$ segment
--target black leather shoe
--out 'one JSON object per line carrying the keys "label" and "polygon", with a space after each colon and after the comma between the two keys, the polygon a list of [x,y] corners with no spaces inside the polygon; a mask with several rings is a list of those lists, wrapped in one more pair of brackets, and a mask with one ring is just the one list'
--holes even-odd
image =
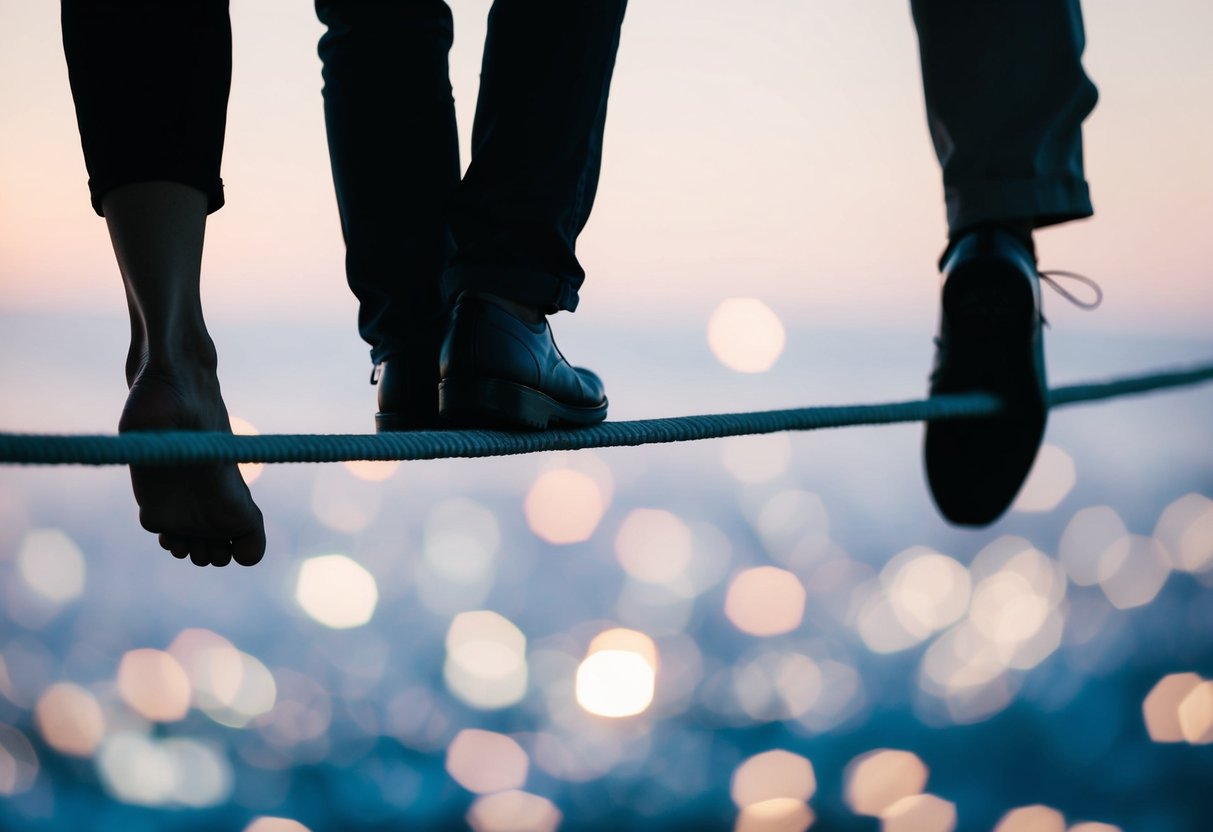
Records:
{"label": "black leather shoe", "polygon": [[931,493],[942,515],[954,524],[980,526],[993,522],[1010,506],[1033,465],[1045,429],[1048,395],[1043,350],[1039,279],[1033,252],[1016,235],[994,228],[982,228],[961,237],[952,244],[941,265],[944,278],[937,350],[930,386],[930,394],[988,391],[1002,398],[1006,411],[997,417],[929,422],[925,434],[925,466]]}
{"label": "black leather shoe", "polygon": [[376,366],[372,376],[372,383],[377,384],[379,412],[375,415],[376,432],[384,432],[438,429],[438,390],[439,372],[436,352],[432,348],[423,355],[389,357]]}
{"label": "black leather shoe", "polygon": [[439,414],[443,421],[465,426],[544,429],[552,425],[589,426],[606,418],[607,401],[600,378],[589,370],[572,367],[557,348],[546,319],[531,325],[491,301],[463,294],[456,303],[440,354]]}

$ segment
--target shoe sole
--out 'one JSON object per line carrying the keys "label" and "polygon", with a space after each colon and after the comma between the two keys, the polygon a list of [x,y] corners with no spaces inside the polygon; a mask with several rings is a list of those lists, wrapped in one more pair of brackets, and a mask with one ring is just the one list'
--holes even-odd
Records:
{"label": "shoe sole", "polygon": [[443,421],[459,426],[544,430],[553,426],[585,427],[602,422],[607,415],[607,402],[588,408],[564,404],[539,391],[521,384],[494,379],[467,379],[453,378],[443,380],[439,386],[439,414]]}
{"label": "shoe sole", "polygon": [[988,391],[1002,398],[1008,411],[998,417],[930,422],[927,426],[924,451],[928,482],[938,508],[953,524],[983,526],[999,518],[1013,502],[1034,462],[1043,435],[1047,413],[1042,356],[1036,307],[1021,270],[1001,259],[975,259],[956,268],[945,285],[942,302],[948,325],[949,350],[956,358],[945,382],[937,387],[936,393]]}

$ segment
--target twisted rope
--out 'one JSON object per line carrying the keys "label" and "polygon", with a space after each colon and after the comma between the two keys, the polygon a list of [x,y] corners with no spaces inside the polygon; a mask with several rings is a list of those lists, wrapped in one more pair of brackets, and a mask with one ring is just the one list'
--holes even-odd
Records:
{"label": "twisted rope", "polygon": [[[377,434],[292,434],[245,436],[218,432],[134,432],[117,435],[64,435],[0,433],[0,464],[156,465],[161,466],[245,462],[277,463],[334,462],[357,460],[414,460],[500,456],[546,451],[643,445],[788,431],[986,417],[1000,413],[1001,401],[988,393],[939,395],[928,399],[888,403],[844,405],[603,423],[590,428],[523,433],[480,430],[404,432]],[[1049,406],[1058,407],[1213,381],[1212,363],[1201,366],[1067,386],[1050,390]]]}

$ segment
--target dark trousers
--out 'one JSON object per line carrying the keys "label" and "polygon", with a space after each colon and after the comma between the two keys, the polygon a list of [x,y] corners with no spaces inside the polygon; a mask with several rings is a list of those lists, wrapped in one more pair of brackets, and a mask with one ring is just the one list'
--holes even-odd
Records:
{"label": "dark trousers", "polygon": [[371,3],[366,0],[316,0],[317,16],[328,27],[319,44],[324,67],[324,101],[332,169],[347,252],[347,278],[360,303],[359,327],[376,360],[401,352],[432,351],[450,300],[463,290],[486,291],[550,311],[575,309],[585,274],[575,255],[575,240],[587,221],[597,187],[608,93],[627,0],[496,0],[490,13],[472,137],[472,161],[461,180],[455,116],[446,60],[453,36],[450,9],[440,0]]}
{"label": "dark trousers", "polygon": [[[328,131],[351,286],[360,300],[360,330],[376,359],[432,343],[450,297],[462,289],[487,291],[550,310],[575,308],[584,274],[573,249],[596,193],[607,95],[626,0],[496,0],[491,13],[468,172],[460,181],[453,105],[446,64],[453,31],[448,7],[437,0],[317,0],[318,14],[329,29],[321,40]],[[1092,214],[1083,168],[1081,123],[1096,103],[1096,90],[1080,66],[1084,40],[1079,0],[911,0],[919,38],[929,127],[942,168],[950,233],[983,223],[1031,218],[1038,226]],[[231,39],[225,0],[61,0],[64,42],[94,207],[117,185],[152,180],[180,181],[208,194],[211,211],[224,202],[219,170],[231,67]]]}
{"label": "dark trousers", "polygon": [[918,37],[929,130],[942,168],[948,226],[951,234],[982,223],[1030,219],[1039,227],[1093,214],[1084,174],[1081,123],[1095,105],[1098,93],[1080,65],[1085,40],[1079,0],[911,0]]}
{"label": "dark trousers", "polygon": [[226,0],[61,0],[62,35],[94,209],[101,215],[101,201],[108,191],[121,185],[147,181],[173,181],[191,186],[207,194],[209,211],[218,210],[224,202],[220,172],[231,71],[231,33]]}

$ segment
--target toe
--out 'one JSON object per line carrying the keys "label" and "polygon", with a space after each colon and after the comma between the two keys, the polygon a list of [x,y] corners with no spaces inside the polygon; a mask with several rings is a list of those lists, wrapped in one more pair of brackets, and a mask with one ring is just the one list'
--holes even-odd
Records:
{"label": "toe", "polygon": [[171,552],[175,558],[182,559],[188,557],[189,553],[189,543],[188,539],[177,535],[161,534],[158,539],[161,547]]}
{"label": "toe", "polygon": [[252,531],[245,535],[234,539],[231,546],[231,554],[235,561],[243,566],[252,566],[258,563],[263,557],[266,546],[266,540],[263,522],[259,513],[256,524]]}
{"label": "toe", "polygon": [[232,545],[229,541],[223,540],[209,541],[209,557],[211,565],[218,567],[228,566],[232,559]]}
{"label": "toe", "polygon": [[266,543],[264,531],[260,529],[253,533],[234,540],[231,549],[232,557],[237,563],[243,566],[252,566],[257,564],[262,558],[264,554]]}
{"label": "toe", "polygon": [[191,539],[189,546],[189,556],[192,563],[197,566],[207,566],[210,562],[209,557],[209,553],[206,546],[206,541],[198,539]]}

